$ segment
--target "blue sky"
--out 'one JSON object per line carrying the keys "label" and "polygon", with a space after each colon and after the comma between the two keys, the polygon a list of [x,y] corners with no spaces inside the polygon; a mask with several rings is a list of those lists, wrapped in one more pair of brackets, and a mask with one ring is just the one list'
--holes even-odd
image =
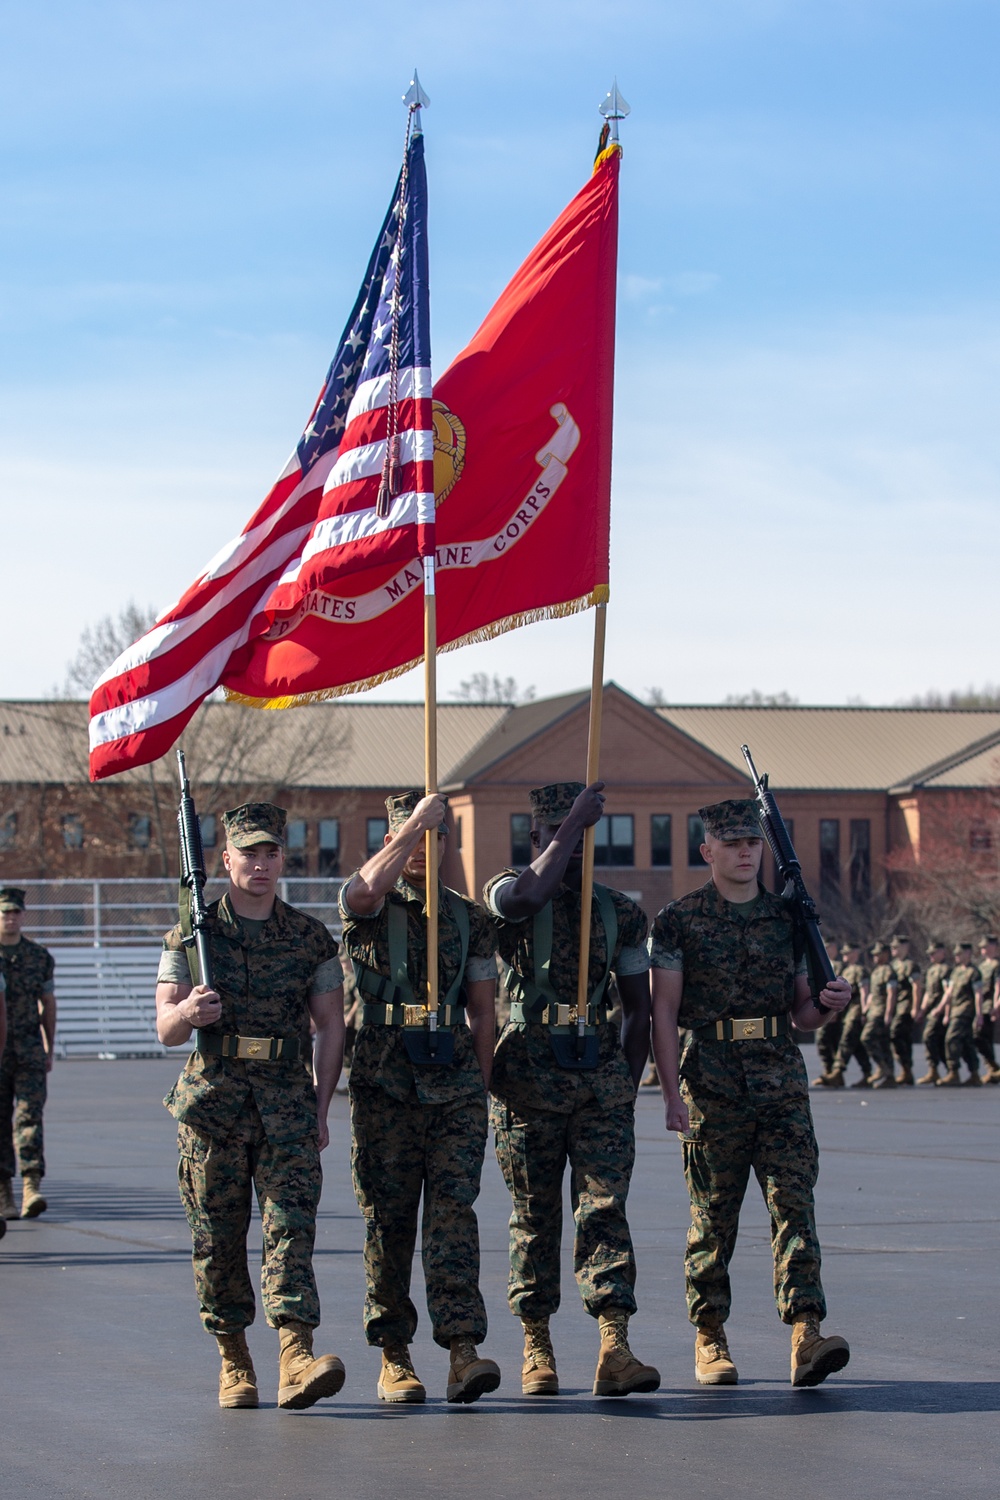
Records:
{"label": "blue sky", "polygon": [[[1000,542],[998,194],[1000,9],[985,0],[661,0],[657,3],[380,4],[51,0],[44,9],[10,0],[0,13],[0,348],[0,463],[5,541],[2,696],[36,696],[59,682],[83,627],[128,602],[166,606],[255,508],[296,441],[357,288],[398,167],[405,114],[398,100],[416,63],[427,91],[434,363],[439,373],[471,334],[513,270],[586,176],[613,73],[634,110],[624,129],[609,675],[637,694],[656,685],[673,701],[715,701],[731,692],[787,690],[807,702],[891,702],[923,690],[996,680],[996,576]],[[588,681],[591,623],[589,618],[534,627],[441,659],[442,697],[475,670],[513,676],[543,694]],[[379,696],[419,696],[419,680],[405,679]]]}

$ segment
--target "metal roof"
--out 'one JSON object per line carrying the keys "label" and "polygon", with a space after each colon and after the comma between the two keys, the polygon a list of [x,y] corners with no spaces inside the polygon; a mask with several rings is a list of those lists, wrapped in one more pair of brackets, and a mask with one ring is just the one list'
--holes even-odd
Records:
{"label": "metal roof", "polygon": [[[252,779],[292,786],[395,787],[424,785],[423,705],[419,703],[327,703],[314,704],[283,712],[262,711],[224,703],[207,703],[183,737],[194,779],[237,784]],[[0,702],[0,782],[70,784],[87,779],[87,705],[79,701]],[[505,705],[445,704],[438,707],[439,780],[444,781],[511,710]],[[153,770],[158,781],[176,782],[173,754],[158,761]],[[118,783],[149,778],[146,767],[113,778]]]}
{"label": "metal roof", "polygon": [[[768,772],[775,788],[806,790],[882,790],[921,783],[923,770],[954,759],[984,737],[1000,733],[1000,711],[904,708],[822,707],[663,706],[655,709],[659,716],[733,765],[743,776],[747,773],[740,746],[747,742],[760,772]],[[995,776],[977,784],[991,784]]]}

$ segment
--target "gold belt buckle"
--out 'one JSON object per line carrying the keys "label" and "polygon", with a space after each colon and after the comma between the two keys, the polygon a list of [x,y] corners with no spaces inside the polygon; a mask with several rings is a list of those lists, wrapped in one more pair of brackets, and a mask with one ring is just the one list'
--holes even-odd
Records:
{"label": "gold belt buckle", "polygon": [[742,1039],[765,1039],[765,1017],[758,1018],[734,1020],[733,1025],[734,1038]]}
{"label": "gold belt buckle", "polygon": [[271,1038],[246,1037],[239,1036],[236,1058],[246,1060],[253,1060],[270,1054]]}
{"label": "gold belt buckle", "polygon": [[403,1006],[404,1018],[403,1022],[404,1026],[427,1026],[427,1013],[424,1006],[415,1004]]}

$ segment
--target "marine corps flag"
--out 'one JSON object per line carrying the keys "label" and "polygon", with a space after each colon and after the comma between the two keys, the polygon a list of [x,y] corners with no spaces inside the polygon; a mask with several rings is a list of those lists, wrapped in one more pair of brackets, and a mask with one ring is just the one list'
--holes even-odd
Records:
{"label": "marine corps flag", "polygon": [[[473,338],[433,388],[438,644],[446,650],[540,619],[571,613],[607,599],[608,576],[619,150],[614,146],[600,153],[593,174],[520,268]],[[412,667],[422,656],[423,574],[415,547],[412,558],[310,592],[293,612],[272,611],[251,645],[247,662],[221,679],[230,694],[263,707],[283,707],[304,699],[360,690]]]}

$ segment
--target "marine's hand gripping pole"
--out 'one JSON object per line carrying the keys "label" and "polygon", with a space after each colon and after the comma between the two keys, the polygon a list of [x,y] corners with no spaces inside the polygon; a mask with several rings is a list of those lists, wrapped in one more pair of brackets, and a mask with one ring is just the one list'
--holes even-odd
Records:
{"label": "marine's hand gripping pole", "polygon": [[182,911],[182,930],[186,947],[193,943],[196,950],[201,983],[211,989],[213,984],[207,934],[207,909],[204,897],[206,875],[200,827],[187,775],[184,752],[178,747],[177,755],[181,792],[177,817],[180,845],[180,883],[189,893],[190,917],[190,935],[183,931],[187,925]]}
{"label": "marine's hand gripping pole", "polygon": [[774,797],[768,786],[768,776],[757,772],[749,747],[745,743],[741,749],[754,784],[761,830],[772,854],[784,898],[793,904],[797,922],[804,941],[814,1004],[817,1010],[826,1013],[830,1009],[819,1002],[818,995],[835,974],[821,934],[817,909],[805,886],[799,861]]}

